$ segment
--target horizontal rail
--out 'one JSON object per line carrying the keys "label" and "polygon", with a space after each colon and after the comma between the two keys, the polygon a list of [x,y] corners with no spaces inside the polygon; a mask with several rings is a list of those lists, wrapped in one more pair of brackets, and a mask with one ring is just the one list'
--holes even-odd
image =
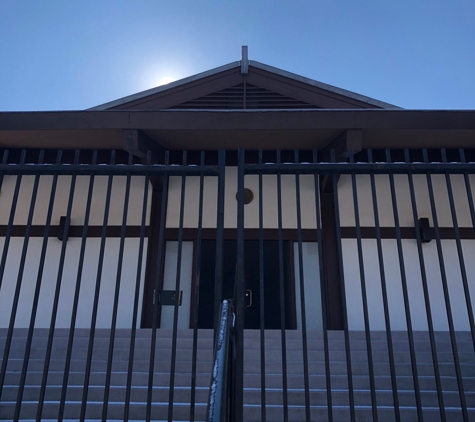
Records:
{"label": "horizontal rail", "polygon": [[180,176],[185,172],[189,175],[218,175],[218,166],[170,165],[147,165],[135,164],[131,165],[119,164],[112,165],[108,164],[93,165],[85,164],[2,164],[0,167],[0,172],[6,175],[22,174],[25,175],[43,174],[48,175],[58,174],[71,175],[71,174],[82,175],[147,175],[155,176],[167,175],[171,176],[175,175]]}
{"label": "horizontal rail", "polygon": [[[462,163],[458,162],[448,163],[352,163],[342,162],[340,163],[283,163],[249,164],[244,166],[244,174],[294,174],[298,172],[302,174],[327,173],[348,174],[386,174],[391,172],[397,174],[406,174],[410,172],[414,174],[423,174],[430,172],[435,174],[448,172],[454,174],[475,173],[475,163]],[[218,175],[218,166],[188,165],[147,165],[135,164],[131,165],[121,164],[112,165],[108,164],[95,165],[83,164],[0,164],[0,172],[6,175],[22,174],[26,175],[43,174],[47,175],[60,174],[69,175],[73,174],[80,175],[112,175],[154,175],[159,176],[166,175],[170,176],[183,174],[192,175]]]}
{"label": "horizontal rail", "polygon": [[340,163],[285,163],[249,164],[244,166],[245,174],[273,174],[277,172],[284,174],[294,174],[298,172],[302,174],[327,173],[348,174],[382,174],[393,173],[406,174],[410,172],[417,174],[424,174],[428,172],[435,173],[443,173],[448,172],[457,174],[470,173],[475,173],[475,163],[407,163],[352,163],[342,162]]}

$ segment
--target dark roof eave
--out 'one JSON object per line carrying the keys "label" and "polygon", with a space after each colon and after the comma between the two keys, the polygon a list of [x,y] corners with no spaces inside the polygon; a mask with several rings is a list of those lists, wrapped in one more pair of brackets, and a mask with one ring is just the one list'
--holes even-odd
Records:
{"label": "dark roof eave", "polygon": [[0,131],[57,130],[133,129],[202,130],[255,130],[350,129],[388,129],[475,130],[475,110],[428,110],[380,109],[321,109],[319,110],[232,110],[228,111],[214,110],[107,111],[60,111],[38,112],[0,112]]}

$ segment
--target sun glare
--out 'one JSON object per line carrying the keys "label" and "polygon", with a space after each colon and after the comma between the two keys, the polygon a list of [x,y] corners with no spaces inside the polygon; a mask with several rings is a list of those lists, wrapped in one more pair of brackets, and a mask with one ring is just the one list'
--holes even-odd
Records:
{"label": "sun glare", "polygon": [[173,78],[168,76],[165,76],[158,80],[158,86],[159,86],[163,85],[168,84],[175,81],[176,79]]}

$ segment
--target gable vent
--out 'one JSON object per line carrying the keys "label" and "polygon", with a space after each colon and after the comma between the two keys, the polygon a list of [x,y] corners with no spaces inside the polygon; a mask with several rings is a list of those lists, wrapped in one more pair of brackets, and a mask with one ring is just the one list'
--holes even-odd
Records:
{"label": "gable vent", "polygon": [[321,108],[314,105],[274,92],[249,84],[246,85],[246,90],[243,83],[193,100],[170,107],[170,109],[266,109],[314,109]]}

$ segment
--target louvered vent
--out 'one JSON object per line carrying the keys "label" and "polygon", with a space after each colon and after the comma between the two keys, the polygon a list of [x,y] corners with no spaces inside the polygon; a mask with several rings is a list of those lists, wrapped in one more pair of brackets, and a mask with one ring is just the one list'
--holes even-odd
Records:
{"label": "louvered vent", "polygon": [[317,109],[318,107],[308,103],[249,84],[246,85],[246,105],[244,108],[244,85],[240,84],[235,86],[171,107],[171,109],[265,109]]}

